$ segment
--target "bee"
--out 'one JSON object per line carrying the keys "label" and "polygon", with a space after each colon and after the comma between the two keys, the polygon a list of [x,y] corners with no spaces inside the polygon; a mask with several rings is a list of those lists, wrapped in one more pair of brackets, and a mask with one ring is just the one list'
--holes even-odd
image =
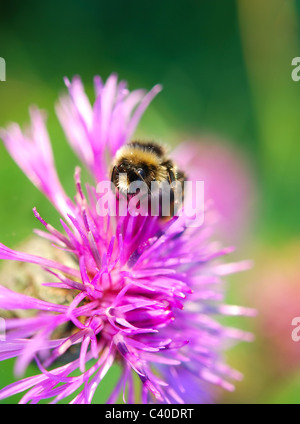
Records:
{"label": "bee", "polygon": [[[166,149],[162,146],[154,142],[149,142],[133,141],[120,148],[117,152],[112,166],[111,175],[111,181],[120,192],[127,192],[131,183],[135,181],[142,181],[147,185],[149,194],[151,194],[151,182],[157,182],[159,186],[166,182],[170,184],[173,190],[174,183],[179,182],[181,185],[183,194],[183,184],[186,179],[185,173],[177,168],[176,164],[166,155]],[[174,191],[171,192],[174,202]]]}

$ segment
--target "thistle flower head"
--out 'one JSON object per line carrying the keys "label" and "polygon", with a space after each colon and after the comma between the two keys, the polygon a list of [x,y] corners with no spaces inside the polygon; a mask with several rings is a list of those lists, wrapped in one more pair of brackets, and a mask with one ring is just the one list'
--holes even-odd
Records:
{"label": "thistle flower head", "polygon": [[[34,207],[33,213],[44,230],[38,230],[38,235],[46,238],[61,255],[61,261],[14,250],[0,244],[0,258],[36,264],[50,276],[43,284],[60,294],[63,301],[51,301],[26,295],[0,285],[0,309],[8,311],[33,310],[33,314],[22,318],[15,316],[5,320],[6,329],[5,340],[0,342],[0,359],[16,358],[15,372],[20,377],[31,361],[35,360],[40,370],[40,374],[20,380],[0,390],[0,400],[16,393],[25,392],[21,402],[38,402],[44,398],[56,403],[73,394],[72,403],[90,403],[97,388],[113,364],[118,363],[121,368],[121,375],[107,402],[114,403],[127,384],[128,390],[128,402],[134,403],[133,374],[137,374],[141,381],[143,402],[154,401],[166,403],[207,402],[209,382],[233,390],[232,380],[241,378],[240,374],[224,364],[222,351],[229,340],[249,340],[252,336],[242,331],[222,326],[216,319],[217,315],[253,314],[249,309],[224,304],[223,275],[244,269],[248,263],[222,264],[219,259],[232,249],[222,249],[210,241],[212,226],[207,215],[204,225],[195,228],[188,225],[190,218],[184,213],[167,221],[153,216],[113,216],[97,213],[97,189],[91,185],[82,186],[79,167],[75,172],[76,195],[72,201],[67,197],[58,179],[43,116],[38,110],[33,110],[31,131],[25,135],[16,124],[1,132],[4,143],[14,159],[32,181],[61,213],[61,228],[55,228],[43,219]],[[140,90],[129,92],[123,82],[118,83],[116,76],[112,74],[104,85],[99,78],[95,79],[96,100],[93,107],[89,102],[79,78],[66,82],[70,94],[61,99],[57,107],[58,115],[70,144],[97,181],[107,177],[106,153],[113,156],[120,147],[130,139],[144,110],[161,87],[157,86],[147,94]],[[65,363],[59,362],[71,351],[76,353]]]}

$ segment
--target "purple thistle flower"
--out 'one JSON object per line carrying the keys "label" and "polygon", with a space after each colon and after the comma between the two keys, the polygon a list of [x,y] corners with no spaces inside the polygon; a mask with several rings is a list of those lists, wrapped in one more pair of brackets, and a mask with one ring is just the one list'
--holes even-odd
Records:
{"label": "purple thistle flower", "polygon": [[[73,394],[72,403],[90,403],[98,386],[114,363],[119,363],[122,369],[120,378],[107,402],[114,403],[127,384],[129,403],[134,403],[133,373],[137,373],[142,383],[142,400],[166,403],[209,402],[209,382],[233,391],[232,380],[241,378],[240,374],[223,363],[223,350],[230,341],[251,340],[251,335],[237,329],[224,327],[215,319],[215,315],[253,315],[253,310],[224,304],[223,276],[247,268],[249,263],[222,264],[220,258],[232,249],[222,249],[210,241],[212,226],[207,215],[203,226],[196,228],[186,225],[190,218],[183,214],[166,222],[152,216],[100,216],[97,212],[97,193],[95,187],[87,185],[85,194],[81,184],[79,167],[75,173],[76,196],[73,201],[67,197],[58,179],[43,116],[37,109],[31,112],[32,125],[27,135],[15,124],[0,133],[10,154],[30,179],[49,199],[62,215],[60,231],[47,223],[34,207],[34,215],[46,231],[38,231],[39,235],[52,242],[54,249],[63,249],[62,261],[55,260],[17,251],[0,244],[0,259],[33,263],[47,271],[50,281],[45,281],[44,285],[65,294],[66,302],[52,302],[13,291],[0,285],[0,309],[8,311],[20,310],[35,310],[34,314],[20,318],[16,316],[5,320],[6,330],[5,341],[0,341],[0,360],[16,357],[15,373],[21,377],[30,362],[35,360],[40,370],[40,374],[16,382],[0,390],[0,399],[26,391],[21,401],[36,403],[45,398],[55,403]],[[70,95],[62,98],[57,107],[58,115],[70,144],[97,181],[108,178],[105,157],[114,155],[119,148],[131,138],[142,114],[160,87],[156,86],[147,94],[140,90],[129,92],[123,82],[117,83],[117,77],[112,74],[104,85],[98,76],[95,80],[96,101],[91,107],[79,78],[66,82]],[[59,362],[72,347],[78,353],[66,363]],[[69,263],[64,262],[66,252],[73,260]],[[80,375],[71,374],[77,370]]]}

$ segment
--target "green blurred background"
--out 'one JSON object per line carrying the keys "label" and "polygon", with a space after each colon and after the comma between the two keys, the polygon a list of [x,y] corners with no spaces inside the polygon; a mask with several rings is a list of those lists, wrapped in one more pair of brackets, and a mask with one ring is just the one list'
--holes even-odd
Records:
{"label": "green blurred background", "polygon": [[[130,89],[149,88],[160,82],[164,89],[153,102],[140,123],[138,134],[175,145],[187,139],[200,143],[212,138],[234,155],[238,152],[237,161],[242,157],[241,168],[245,167],[252,189],[242,200],[251,205],[243,224],[246,230],[236,229],[244,235],[236,241],[238,249],[233,258],[252,258],[255,264],[252,270],[229,279],[228,302],[258,308],[258,317],[252,320],[236,318],[229,323],[254,332],[256,339],[254,343],[240,345],[228,352],[228,362],[244,374],[244,380],[238,384],[234,393],[218,393],[215,401],[231,403],[300,403],[300,345],[291,340],[291,318],[300,315],[300,141],[300,84],[291,79],[291,60],[300,54],[300,1],[286,0],[267,0],[157,1],[145,2],[116,0],[106,1],[45,1],[29,0],[25,2],[0,2],[0,56],[6,59],[7,82],[0,82],[0,127],[14,120],[24,125],[28,120],[28,107],[33,104],[48,111],[48,124],[59,174],[68,193],[73,196],[73,171],[78,162],[66,142],[54,111],[54,105],[60,93],[64,91],[63,77],[80,74],[91,97],[93,92],[93,76],[99,73],[105,80],[111,72],[117,72],[120,78],[128,81]],[[55,225],[58,217],[44,198],[23,175],[0,143],[0,240],[11,247],[25,239],[37,225],[31,208],[36,205],[43,216]],[[13,381],[13,360],[0,365],[0,387]],[[114,369],[107,381],[107,387],[114,384],[118,371]],[[102,390],[96,397],[96,402],[103,402],[108,395]],[[32,366],[27,373],[37,371]],[[17,402],[17,396],[7,402]]]}

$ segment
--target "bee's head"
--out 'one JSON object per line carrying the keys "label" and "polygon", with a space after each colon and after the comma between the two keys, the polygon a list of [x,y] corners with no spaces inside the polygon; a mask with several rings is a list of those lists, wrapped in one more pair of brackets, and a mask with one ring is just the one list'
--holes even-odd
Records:
{"label": "bee's head", "polygon": [[162,165],[162,151],[160,147],[150,143],[146,144],[138,142],[133,142],[120,148],[116,154],[111,180],[118,189],[122,191],[128,191],[130,184],[136,181],[144,182],[147,186],[149,191],[151,190],[151,184],[154,180],[160,182],[167,178],[167,171]]}
{"label": "bee's head", "polygon": [[131,183],[138,181],[144,182],[150,190],[151,182],[155,180],[155,167],[142,162],[137,163],[133,163],[130,159],[124,159],[115,165],[112,171],[111,180],[114,184],[119,190],[128,190]]}

